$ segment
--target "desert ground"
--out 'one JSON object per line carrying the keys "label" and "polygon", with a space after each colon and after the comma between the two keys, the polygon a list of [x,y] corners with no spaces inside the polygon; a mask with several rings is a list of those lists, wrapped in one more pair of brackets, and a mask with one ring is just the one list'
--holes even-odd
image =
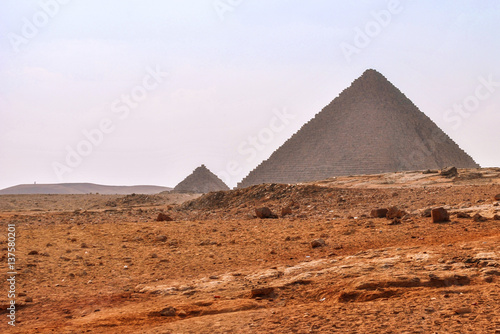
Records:
{"label": "desert ground", "polygon": [[[399,172],[376,175],[341,177],[315,182],[292,185],[268,184],[206,195],[165,193],[154,195],[0,195],[1,253],[0,269],[5,277],[8,270],[7,224],[16,224],[16,327],[8,325],[8,283],[2,280],[0,333],[500,333],[500,168],[458,169],[458,175],[443,175],[438,171]],[[442,206],[449,214],[449,221],[434,223],[429,210]],[[256,218],[256,208],[268,207],[276,217],[266,219]],[[372,217],[372,210],[388,208],[397,217]],[[165,220],[158,221],[160,212]]]}

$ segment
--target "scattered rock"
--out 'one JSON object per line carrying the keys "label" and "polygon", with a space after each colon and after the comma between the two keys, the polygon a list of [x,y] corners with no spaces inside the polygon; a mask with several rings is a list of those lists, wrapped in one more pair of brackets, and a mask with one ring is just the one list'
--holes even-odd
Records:
{"label": "scattered rock", "polygon": [[397,218],[395,218],[389,223],[387,224],[390,225],[397,225],[401,224],[401,220]]}
{"label": "scattered rock", "polygon": [[500,194],[498,194],[494,196],[494,198],[496,201],[500,201]]}
{"label": "scattered rock", "polygon": [[34,250],[31,251],[27,254],[30,255],[37,255],[40,253],[38,251]]}
{"label": "scattered rock", "polygon": [[33,302],[33,298],[31,297],[26,297],[25,300],[25,302]]}
{"label": "scattered rock", "polygon": [[488,220],[486,219],[488,218],[484,217],[478,213],[477,213],[472,217],[475,222],[483,222]]}
{"label": "scattered rock", "polygon": [[158,258],[158,255],[156,253],[152,253],[154,254],[151,254],[151,258]]}
{"label": "scattered rock", "polygon": [[267,207],[263,207],[255,209],[255,213],[258,218],[264,219],[273,218],[277,218],[277,216]]}
{"label": "scattered rock", "polygon": [[446,167],[441,170],[440,175],[445,176],[450,178],[458,175],[458,172],[456,167]]}
{"label": "scattered rock", "polygon": [[456,218],[471,218],[471,217],[468,213],[462,212],[458,212],[456,216],[458,217]]}
{"label": "scattered rock", "polygon": [[215,245],[218,243],[216,242],[208,239],[206,240],[205,240],[199,243],[200,246]]}
{"label": "scattered rock", "polygon": [[187,311],[181,310],[176,314],[181,317],[186,317],[188,314],[185,312]]}
{"label": "scattered rock", "polygon": [[432,208],[428,208],[424,210],[421,215],[423,217],[431,217],[431,214]]}
{"label": "scattered rock", "polygon": [[462,307],[464,308],[459,308],[454,310],[454,313],[457,314],[464,314],[471,313],[472,311],[471,309],[467,307]]}
{"label": "scattered rock", "polygon": [[323,239],[319,238],[321,239],[316,239],[311,242],[311,246],[312,248],[316,248],[326,246],[326,242]]}
{"label": "scattered rock", "polygon": [[281,216],[284,217],[287,215],[288,215],[292,214],[292,210],[290,206],[286,206],[281,209]]}
{"label": "scattered rock", "polygon": [[428,169],[424,171],[423,170],[422,174],[429,174],[438,173],[440,172],[436,170],[432,170]]}
{"label": "scattered rock", "polygon": [[388,210],[389,209],[381,208],[379,209],[375,209],[371,211],[370,216],[376,218],[382,218],[386,217]]}
{"label": "scattered rock", "polygon": [[432,218],[432,222],[435,223],[444,222],[448,222],[449,220],[449,215],[446,209],[440,207],[438,208],[432,209],[431,214]]}
{"label": "scattered rock", "polygon": [[160,221],[158,222],[165,221],[173,221],[173,220],[170,216],[163,213],[159,213],[156,219],[156,221]]}
{"label": "scattered rock", "polygon": [[493,216],[493,220],[500,220],[500,215],[496,214]]}
{"label": "scattered rock", "polygon": [[81,248],[89,248],[87,244],[86,243],[82,243],[81,246]]}
{"label": "scattered rock", "polygon": [[164,242],[167,240],[167,236],[163,235],[158,235],[160,236],[156,236],[155,240],[157,241]]}
{"label": "scattered rock", "polygon": [[160,315],[163,316],[169,317],[177,315],[176,314],[176,309],[173,307],[169,306],[160,311]]}
{"label": "scattered rock", "polygon": [[252,289],[251,292],[251,298],[255,298],[260,297],[260,298],[264,297],[268,297],[272,295],[274,293],[274,289],[273,287],[270,287],[266,288],[262,288]]}
{"label": "scattered rock", "polygon": [[387,212],[386,217],[388,219],[401,218],[407,214],[405,211],[401,210],[396,207],[390,207]]}

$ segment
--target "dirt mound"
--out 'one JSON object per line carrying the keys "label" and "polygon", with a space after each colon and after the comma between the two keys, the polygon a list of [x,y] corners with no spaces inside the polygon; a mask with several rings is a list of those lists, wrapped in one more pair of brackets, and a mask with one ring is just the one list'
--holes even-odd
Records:
{"label": "dirt mound", "polygon": [[161,196],[155,195],[133,194],[119,198],[106,202],[106,206],[113,207],[119,206],[120,207],[124,206],[153,205],[160,203],[165,199]]}
{"label": "dirt mound", "polygon": [[[255,185],[247,188],[228,191],[224,191],[212,192],[204,195],[197,199],[184,203],[179,209],[211,210],[224,208],[237,207],[250,203],[255,203],[265,201],[271,201],[290,202],[297,198],[308,198],[327,193],[332,194],[332,188],[323,187],[315,185],[296,185],[274,184],[264,184],[260,185]],[[341,193],[346,192],[343,190],[337,190]]]}

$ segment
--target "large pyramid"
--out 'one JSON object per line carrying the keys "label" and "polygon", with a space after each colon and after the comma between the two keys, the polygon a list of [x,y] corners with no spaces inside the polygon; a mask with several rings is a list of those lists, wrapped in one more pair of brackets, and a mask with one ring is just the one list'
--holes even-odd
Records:
{"label": "large pyramid", "polygon": [[203,164],[197,168],[174,188],[174,191],[180,192],[184,192],[207,193],[213,191],[229,190],[229,187],[220,179],[208,169]]}
{"label": "large pyramid", "polygon": [[336,98],[296,133],[238,184],[239,188],[262,183],[293,183],[318,180],[336,176],[430,169],[452,166],[464,168],[474,168],[480,166],[452,140],[429,118],[416,107],[404,94],[377,71],[368,69]]}

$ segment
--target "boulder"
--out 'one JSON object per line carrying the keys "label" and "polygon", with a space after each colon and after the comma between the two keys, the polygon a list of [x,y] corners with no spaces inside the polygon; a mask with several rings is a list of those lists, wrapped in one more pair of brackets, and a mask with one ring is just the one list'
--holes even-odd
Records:
{"label": "boulder", "polygon": [[290,206],[286,206],[281,209],[281,216],[284,217],[284,216],[292,214],[292,210]]}
{"label": "boulder", "polygon": [[484,217],[478,213],[477,213],[472,217],[475,222],[483,222],[487,220],[487,219],[488,218]]}
{"label": "boulder", "polygon": [[428,208],[423,211],[422,212],[421,216],[424,217],[431,217],[431,214],[432,208]]}
{"label": "boulder", "polygon": [[441,170],[440,175],[445,176],[450,178],[458,175],[458,172],[456,167],[446,167]]}
{"label": "boulder", "polygon": [[251,292],[251,298],[263,297],[267,297],[271,296],[274,292],[274,288],[272,287],[268,287],[266,288],[260,288],[252,289]]}
{"label": "boulder", "polygon": [[156,221],[173,221],[173,219],[169,216],[163,213],[159,213],[156,219]]}
{"label": "boulder", "polygon": [[431,214],[433,223],[445,222],[449,221],[449,215],[446,209],[445,209],[441,207],[433,209],[432,208]]}
{"label": "boulder", "polygon": [[160,311],[160,315],[163,316],[169,317],[177,315],[176,314],[176,310],[175,308],[170,306],[171,307],[167,307]]}
{"label": "boulder", "polygon": [[273,218],[277,218],[277,216],[267,207],[263,207],[255,209],[255,213],[258,218],[264,219]]}
{"label": "boulder", "polygon": [[386,217],[388,210],[389,209],[382,208],[378,208],[380,209],[375,209],[371,210],[370,216],[374,218],[382,218]]}
{"label": "boulder", "polygon": [[396,207],[390,207],[387,212],[386,217],[388,219],[401,218],[407,214],[405,211],[401,210]]}
{"label": "boulder", "polygon": [[311,242],[311,247],[314,248],[322,247],[326,245],[326,243],[323,239],[319,238],[321,239],[316,239]]}
{"label": "boulder", "polygon": [[456,216],[458,217],[456,218],[471,218],[471,217],[468,213],[462,212],[458,212]]}

